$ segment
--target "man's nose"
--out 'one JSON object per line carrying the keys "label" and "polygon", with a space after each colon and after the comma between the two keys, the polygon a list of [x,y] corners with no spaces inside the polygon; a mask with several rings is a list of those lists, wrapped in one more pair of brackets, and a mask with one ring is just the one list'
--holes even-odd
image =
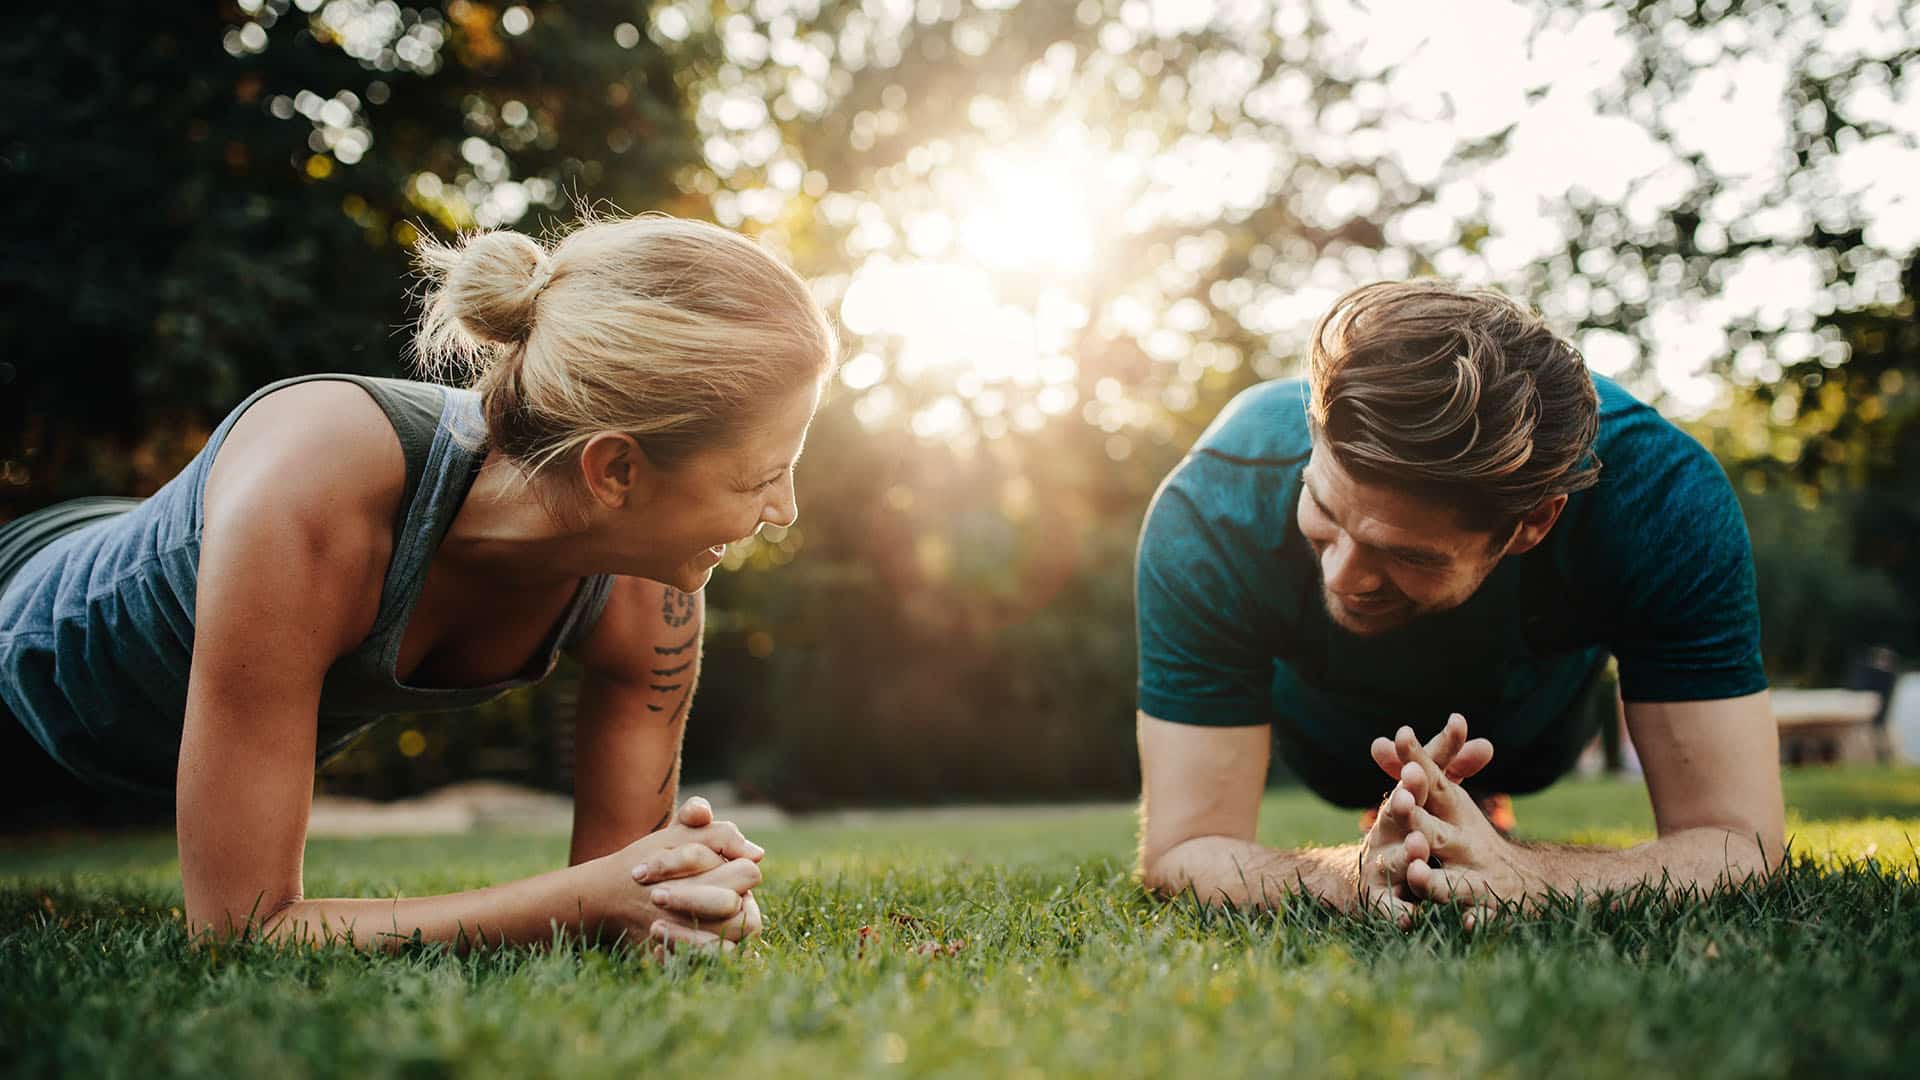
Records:
{"label": "man's nose", "polygon": [[1322,574],[1327,587],[1335,593],[1351,596],[1359,596],[1376,591],[1382,585],[1382,579],[1363,549],[1348,536],[1342,535],[1324,549],[1321,555]]}

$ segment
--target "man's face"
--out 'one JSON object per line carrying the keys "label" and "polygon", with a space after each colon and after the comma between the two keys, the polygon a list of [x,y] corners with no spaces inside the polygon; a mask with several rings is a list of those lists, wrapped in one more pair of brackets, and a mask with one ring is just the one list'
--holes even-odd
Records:
{"label": "man's face", "polygon": [[1324,444],[1318,441],[1304,473],[1304,487],[1296,511],[1299,528],[1315,553],[1322,579],[1323,601],[1332,620],[1343,629],[1358,636],[1372,636],[1396,629],[1422,616],[1452,609],[1469,599],[1511,547],[1487,532],[1464,528],[1453,508],[1390,487],[1361,482],[1346,472]]}

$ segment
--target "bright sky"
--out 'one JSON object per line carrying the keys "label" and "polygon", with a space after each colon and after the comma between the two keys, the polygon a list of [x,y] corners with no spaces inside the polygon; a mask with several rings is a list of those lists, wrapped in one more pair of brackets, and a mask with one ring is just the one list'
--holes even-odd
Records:
{"label": "bright sky", "polygon": [[[858,340],[844,376],[875,423],[895,409],[893,383],[924,384],[909,425],[931,438],[955,436],[976,417],[984,434],[1073,411],[1116,432],[1129,422],[1124,394],[1078,402],[1074,353],[1084,332],[1127,337],[1180,376],[1166,381],[1171,405],[1207,370],[1247,362],[1270,374],[1335,295],[1362,281],[1407,276],[1417,251],[1446,276],[1534,295],[1602,373],[1628,372],[1645,340],[1652,378],[1636,386],[1680,414],[1708,409],[1726,389],[1711,373],[1730,351],[1729,328],[1749,321],[1773,339],[1737,350],[1730,368],[1741,378],[1768,379],[1799,358],[1845,359],[1812,331],[1819,314],[1899,297],[1898,266],[1920,243],[1920,81],[1869,65],[1842,106],[1848,120],[1887,131],[1848,139],[1810,170],[1790,176],[1792,131],[1822,125],[1820,115],[1788,116],[1787,74],[1803,49],[1836,66],[1920,51],[1920,13],[1894,0],[1795,0],[1695,32],[1673,22],[1662,54],[1693,72],[1686,94],[1661,106],[1676,143],[1665,146],[1648,131],[1655,99],[1626,85],[1630,49],[1612,7],[1466,0],[1026,0],[1065,5],[1097,33],[1092,51],[1058,43],[1022,72],[1012,93],[952,102],[962,132],[915,142],[902,128],[907,89],[886,87],[878,106],[853,116],[853,149],[905,134],[910,150],[862,191],[836,191],[784,141],[775,121],[803,122],[836,109],[856,70],[900,66],[908,27],[938,15],[959,54],[987,56],[996,47],[995,20],[1021,0],[862,0],[832,36],[802,30],[820,17],[821,0],[667,0],[646,29],[668,46],[713,29],[727,61],[696,89],[695,111],[722,221],[774,234],[801,192],[829,225],[844,229],[852,272],[816,282]],[[1686,293],[1656,268],[1616,264],[1610,249],[1587,251],[1571,273],[1548,261],[1565,250],[1572,197],[1608,210],[1627,234],[1652,227],[1694,182],[1682,155],[1700,154],[1720,184],[1694,240],[1703,252],[1746,241],[1790,241],[1728,262],[1710,293]],[[1266,206],[1298,157],[1332,166],[1358,164],[1360,175],[1311,177],[1290,207],[1310,224],[1329,227],[1400,204],[1374,176],[1397,171],[1439,193],[1435,203],[1386,212],[1387,251],[1356,249],[1318,258],[1281,235],[1254,249],[1252,271],[1196,296],[1196,286],[1231,248],[1225,228]],[[452,224],[507,225],[563,196],[547,178],[515,176],[504,146],[476,135],[465,140],[457,176],[416,175],[410,193]],[[446,40],[437,19],[408,22],[394,0],[295,0],[356,56],[384,69],[431,71]],[[273,99],[273,114],[310,120],[313,148],[351,166],[372,144],[360,98],[346,91]],[[1228,44],[1197,59],[1172,94],[1150,82],[1156,40],[1206,30],[1227,43],[1276,41],[1283,61],[1265,82],[1259,56]],[[1865,230],[1851,294],[1825,284],[1833,269],[1792,243],[1814,224]],[[1328,28],[1316,61],[1359,84],[1353,100],[1315,109],[1313,87],[1292,54],[1310,23]],[[260,0],[239,0],[252,19],[224,41],[236,55],[265,49],[277,15]],[[1241,358],[1212,328],[1219,311],[1266,338],[1263,353]],[[1636,339],[1589,325],[1625,303],[1650,306]],[[1460,144],[1506,131],[1505,153],[1490,162],[1457,155]],[[501,128],[522,129],[531,113],[522,101],[481,103]],[[1083,123],[1092,94],[1134,102],[1097,128]],[[502,9],[501,31],[524,35],[540,16],[520,5]],[[1091,295],[1110,266],[1139,271],[1118,295]],[[624,22],[612,30],[616,46],[635,48],[641,30]],[[1463,223],[1489,229],[1471,251],[1460,244]],[[1829,29],[1811,11],[1839,12]]]}
{"label": "bright sky", "polygon": [[[1388,240],[1426,252],[1447,276],[1521,290],[1565,244],[1569,191],[1616,210],[1629,228],[1650,228],[1693,182],[1679,155],[1698,152],[1724,180],[1697,241],[1706,249],[1739,237],[1797,236],[1813,215],[1854,213],[1888,259],[1865,276],[1874,300],[1897,298],[1896,262],[1920,244],[1920,214],[1910,178],[1920,175],[1920,108],[1910,79],[1898,98],[1884,84],[1856,90],[1850,114],[1891,126],[1893,134],[1855,141],[1817,170],[1804,190],[1785,192],[1793,118],[1785,115],[1790,33],[1748,42],[1743,22],[1672,42],[1701,73],[1664,115],[1679,144],[1663,147],[1634,116],[1603,113],[1596,102],[1620,99],[1630,52],[1613,11],[1572,12],[1535,32],[1532,10],[1506,0],[1314,0],[1347,75],[1378,80],[1380,89],[1358,103],[1385,116],[1368,132],[1356,108],[1311,114],[1306,77],[1287,71],[1261,85],[1255,58],[1222,52],[1202,62],[1180,108],[1230,103],[1321,162],[1392,160],[1411,180],[1440,187],[1438,203],[1404,212],[1388,221]],[[1262,206],[1281,162],[1275,141],[1259,128],[1164,137],[1140,129],[1114,136],[1082,127],[1067,96],[1076,68],[1101,61],[1058,46],[1026,73],[1018,102],[976,98],[967,107],[977,140],[920,146],[872,192],[827,196],[825,216],[850,224],[855,273],[825,286],[866,348],[845,371],[856,391],[879,384],[888,369],[908,384],[930,373],[964,371],[955,393],[969,399],[998,384],[1053,387],[1042,413],[1073,409],[1071,342],[1088,322],[1135,335],[1152,357],[1189,365],[1210,324],[1205,306],[1166,299],[1217,256],[1204,231],[1174,247],[1150,294],[1114,297],[1097,313],[1085,308],[1084,282],[1127,234],[1171,223],[1200,229]],[[1624,301],[1649,300],[1652,384],[1680,414],[1708,409],[1725,390],[1711,366],[1729,350],[1728,327],[1746,319],[1782,335],[1773,353],[1748,349],[1734,370],[1758,378],[1823,346],[1807,329],[1833,302],[1814,254],[1787,249],[1744,255],[1713,295],[1661,297],[1662,282],[1597,264],[1548,290],[1548,314],[1577,336],[1596,371],[1622,373],[1638,358],[1635,339],[1580,324]],[[1354,253],[1346,262],[1295,267],[1208,298],[1288,352],[1335,295],[1359,281],[1408,274],[1404,257]],[[1297,31],[1309,14],[1306,2],[1135,0],[1099,36],[1110,61],[1150,38],[1201,29]],[[1915,44],[1893,0],[1854,2],[1824,47],[1843,55],[1890,56]],[[1325,185],[1305,212],[1333,224],[1380,205],[1380,185],[1363,177]],[[927,437],[954,436],[967,420],[954,395],[938,396],[911,421]],[[1506,154],[1490,164],[1456,160],[1456,145],[1510,129]],[[783,200],[721,194],[722,215],[772,217]],[[913,16],[910,3],[872,2],[872,40]],[[734,98],[719,91],[702,111],[746,123],[744,86]],[[1485,222],[1491,232],[1473,253],[1456,246],[1463,222]],[[726,140],[721,165],[778,149]],[[1044,127],[1012,121],[1016,109],[1043,115],[1059,105]],[[883,386],[873,416],[892,408]],[[1085,402],[1090,421],[1112,410]]]}
{"label": "bright sky", "polygon": [[[1076,401],[1073,347],[1084,329],[1124,334],[1186,378],[1243,360],[1209,339],[1215,310],[1268,337],[1268,355],[1248,357],[1261,371],[1290,354],[1334,295],[1362,281],[1411,273],[1406,248],[1421,252],[1447,277],[1540,294],[1548,316],[1578,339],[1596,371],[1624,373],[1639,360],[1637,339],[1584,325],[1625,303],[1647,302],[1651,380],[1637,384],[1679,414],[1708,409],[1726,389],[1711,372],[1730,350],[1728,328],[1747,321],[1776,336],[1773,347],[1742,350],[1731,367],[1742,378],[1771,378],[1782,364],[1828,349],[1810,330],[1834,305],[1897,299],[1899,262],[1920,244],[1920,105],[1913,80],[1860,79],[1845,111],[1892,133],[1853,140],[1787,189],[1792,131],[1819,119],[1787,115],[1787,71],[1810,42],[1835,58],[1886,58],[1920,47],[1920,24],[1894,0],[1817,0],[1844,11],[1835,28],[1821,30],[1809,14],[1816,0],[1790,0],[1778,25],[1726,19],[1696,34],[1677,25],[1663,44],[1695,73],[1687,93],[1663,107],[1677,145],[1662,145],[1648,130],[1652,97],[1633,105],[1620,15],[1605,7],[1538,13],[1540,5],[1498,0],[1080,0],[1081,20],[1101,18],[1094,52],[1057,44],[1024,72],[1013,95],[953,102],[968,120],[964,135],[923,140],[861,192],[829,192],[770,123],[825,114],[848,85],[847,70],[902,63],[899,40],[926,10],[953,19],[950,40],[961,53],[989,53],[996,11],[1019,1],[866,0],[832,40],[796,31],[818,15],[819,0],[744,0],[728,15],[699,0],[676,0],[657,9],[651,32],[671,42],[711,26],[731,63],[695,104],[723,222],[775,225],[804,188],[828,223],[845,229],[852,273],[817,283],[858,340],[844,376],[874,423],[897,407],[893,383],[922,386],[909,426],[930,438],[958,437],[981,416],[985,433],[1078,409],[1090,422],[1123,427],[1124,401]],[[1355,251],[1314,261],[1273,237],[1265,268],[1194,299],[1186,294],[1228,247],[1217,223],[1238,221],[1267,203],[1293,152],[1329,165],[1390,163],[1413,181],[1438,187],[1437,203],[1395,213],[1386,221],[1390,252]],[[1685,294],[1651,268],[1615,265],[1605,250],[1581,258],[1577,273],[1549,274],[1548,260],[1566,249],[1570,194],[1615,212],[1627,232],[1651,228],[1694,182],[1682,155],[1699,153],[1721,182],[1695,241],[1705,251],[1739,240],[1800,237],[1811,221],[1860,222],[1880,257],[1855,270],[1859,294],[1834,296],[1816,256],[1790,246],[1745,254],[1710,294]],[[1229,41],[1296,41],[1311,21],[1328,28],[1320,57],[1363,86],[1353,102],[1315,111],[1308,77],[1287,63],[1262,83],[1259,57],[1224,47],[1201,58],[1176,98],[1136,104],[1162,122],[1084,126],[1087,85],[1141,92],[1144,45],[1206,29]],[[1295,207],[1307,221],[1330,226],[1396,203],[1370,175],[1312,185]],[[900,133],[904,88],[853,122],[855,150]],[[1116,258],[1142,267],[1138,284],[1119,296],[1090,296],[1091,283]],[[1458,157],[1457,146],[1507,131],[1506,153],[1491,162]],[[1243,117],[1252,123],[1182,125],[1188,111]],[[1150,230],[1189,236],[1148,251],[1135,238]],[[1490,230],[1471,251],[1459,245],[1463,222]]]}

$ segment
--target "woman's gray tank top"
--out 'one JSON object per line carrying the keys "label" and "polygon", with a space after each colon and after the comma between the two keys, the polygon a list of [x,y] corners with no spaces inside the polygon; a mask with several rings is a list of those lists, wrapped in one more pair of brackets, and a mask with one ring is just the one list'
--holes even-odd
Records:
{"label": "woman's gray tank top", "polygon": [[534,669],[506,682],[471,688],[442,689],[407,686],[394,676],[401,642],[433,557],[484,460],[486,431],[475,393],[430,384],[347,375],[314,375],[283,381],[259,390],[228,415],[185,469],[144,502],[89,500],[51,507],[0,528],[0,701],[55,760],[98,788],[171,801],[183,724],[191,654],[204,487],[214,457],[239,416],[265,395],[293,384],[322,378],[353,382],[375,399],[394,426],[406,461],[406,488],[376,620],[369,637],[327,671],[317,712],[319,759],[329,758],[381,715],[470,707],[550,674],[561,650],[584,640],[604,608],[611,579],[604,575],[586,578],[551,633]]}

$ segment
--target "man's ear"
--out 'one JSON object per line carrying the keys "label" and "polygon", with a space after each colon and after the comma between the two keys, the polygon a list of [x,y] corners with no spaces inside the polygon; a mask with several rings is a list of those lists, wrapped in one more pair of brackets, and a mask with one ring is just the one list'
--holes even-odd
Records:
{"label": "man's ear", "polygon": [[650,499],[657,482],[658,470],[633,437],[624,433],[605,431],[593,435],[583,448],[580,457],[581,481],[593,502],[609,509],[621,509],[633,503],[643,503]]}
{"label": "man's ear", "polygon": [[1531,550],[1543,541],[1556,523],[1568,500],[1568,496],[1563,493],[1550,496],[1538,503],[1522,517],[1518,529],[1503,554],[1516,555]]}

